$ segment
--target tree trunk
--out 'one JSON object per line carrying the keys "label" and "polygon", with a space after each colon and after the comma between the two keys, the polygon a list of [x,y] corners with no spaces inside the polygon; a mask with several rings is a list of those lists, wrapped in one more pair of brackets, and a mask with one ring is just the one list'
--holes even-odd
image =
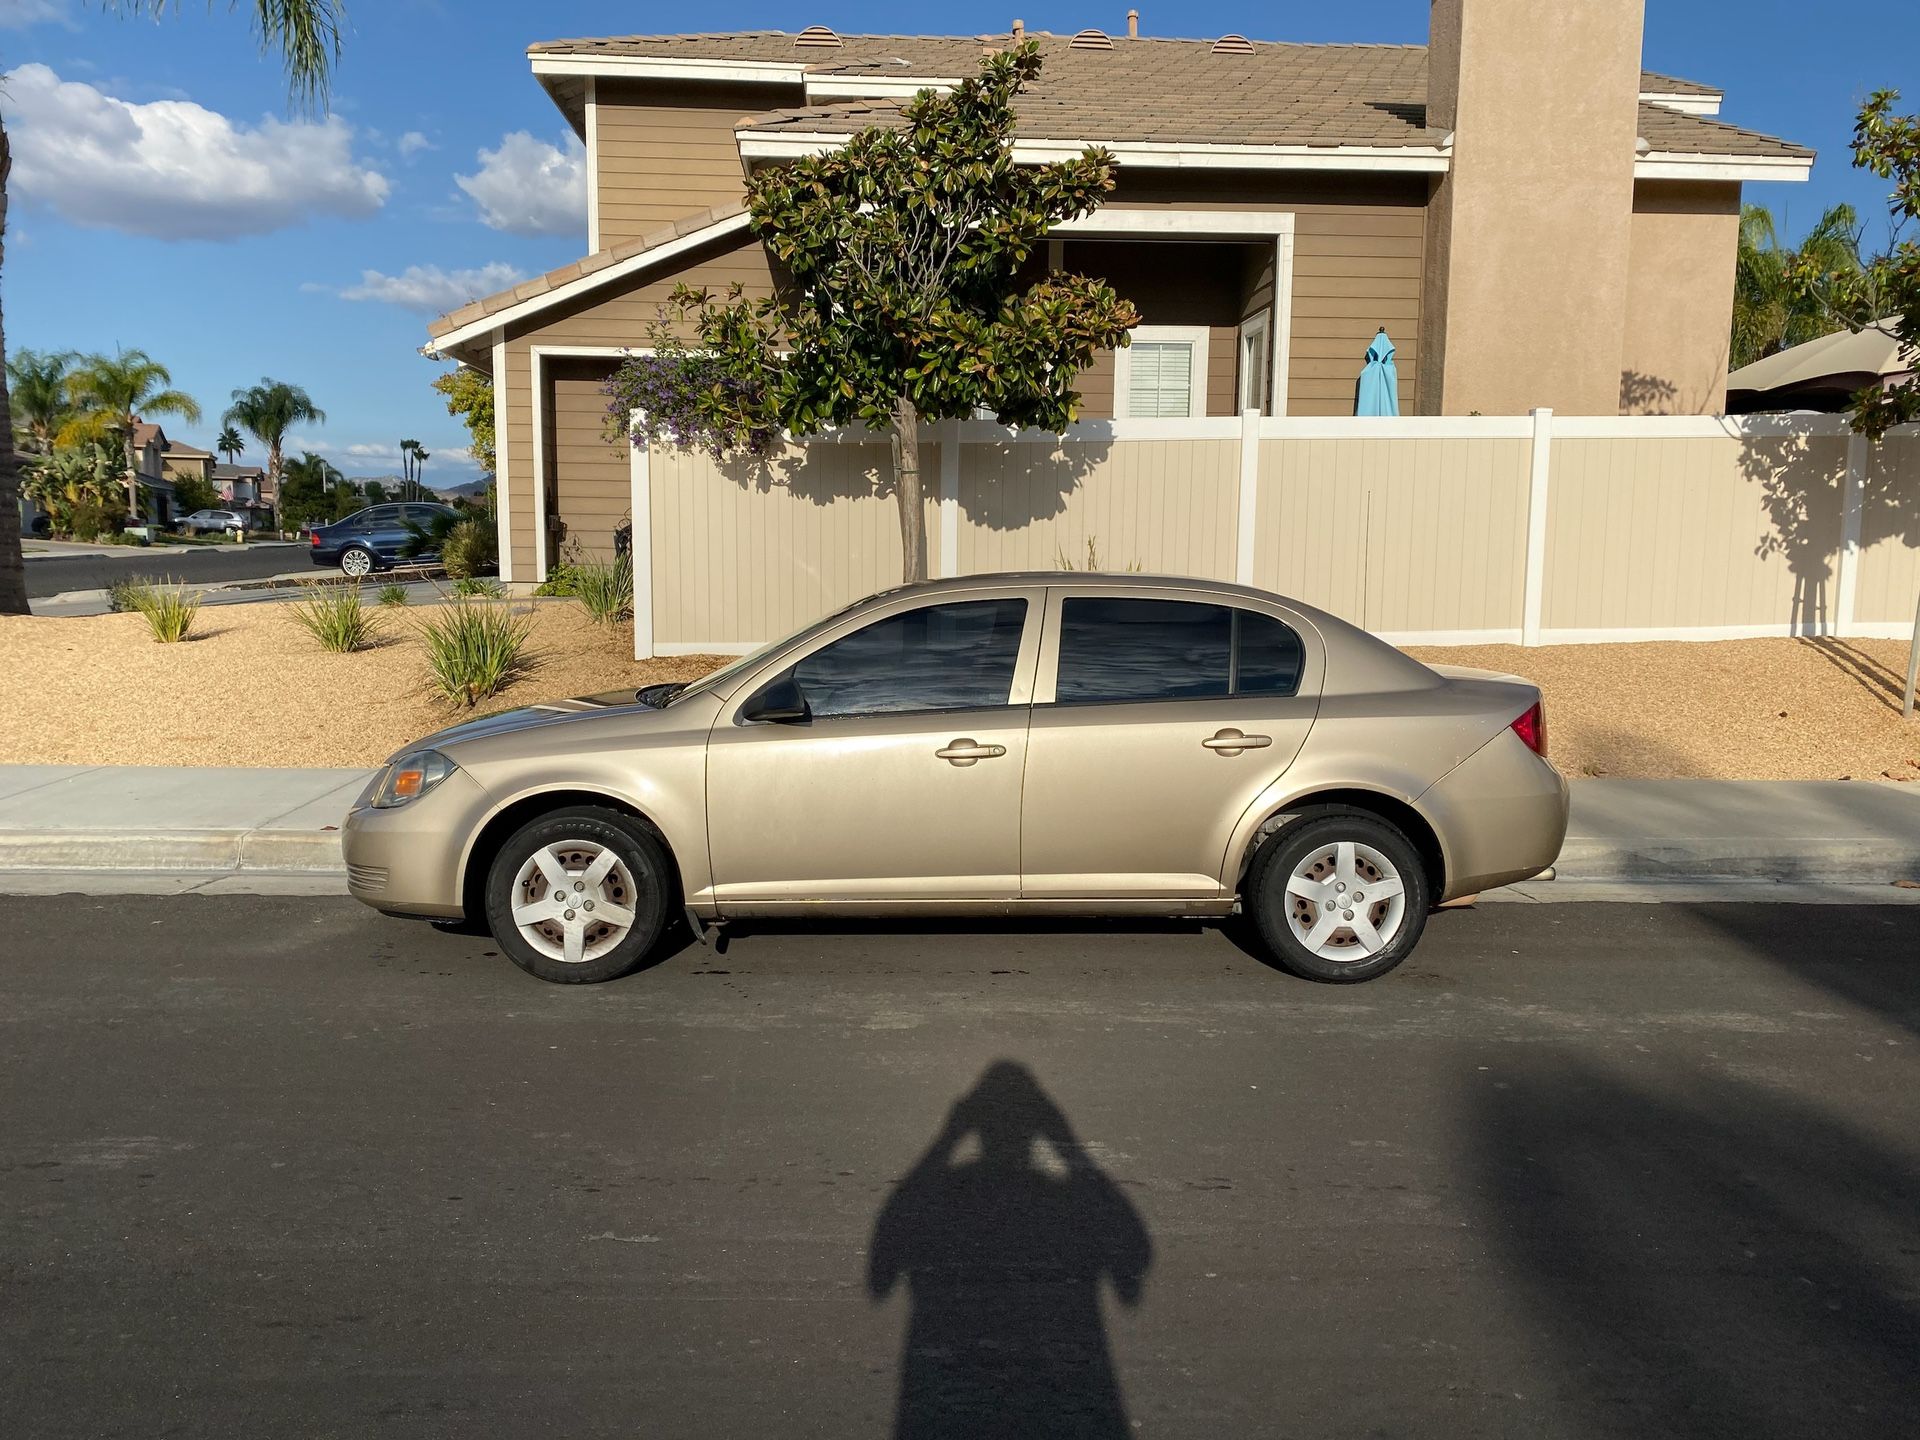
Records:
{"label": "tree trunk", "polygon": [[[12,440],[10,401],[4,364],[4,322],[0,317],[0,614],[30,614],[26,591],[20,529],[19,468]],[[10,149],[4,126],[0,123],[0,261],[4,256],[4,234],[7,215],[6,185],[10,172]]]}
{"label": "tree trunk", "polygon": [[896,499],[899,506],[902,541],[903,580],[910,583],[928,578],[923,496],[919,466],[919,413],[911,401],[901,397],[896,403],[891,437]]}

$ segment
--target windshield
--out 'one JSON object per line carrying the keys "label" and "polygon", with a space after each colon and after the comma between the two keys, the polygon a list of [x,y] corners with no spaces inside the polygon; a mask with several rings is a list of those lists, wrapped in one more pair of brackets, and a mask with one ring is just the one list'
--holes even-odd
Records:
{"label": "windshield", "polygon": [[801,641],[831,625],[867,601],[863,598],[839,609],[779,639],[773,641],[713,672],[674,694],[667,704],[672,705],[693,697],[726,688],[769,656]]}

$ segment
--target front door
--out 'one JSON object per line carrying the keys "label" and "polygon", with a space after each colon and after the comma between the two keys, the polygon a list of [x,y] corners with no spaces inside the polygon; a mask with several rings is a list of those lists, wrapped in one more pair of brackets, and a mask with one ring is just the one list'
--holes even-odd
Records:
{"label": "front door", "polygon": [[[935,603],[904,600],[892,611],[862,615],[777,674],[758,675],[716,721],[707,749],[709,840],[715,892],[723,913],[739,914],[847,902],[1012,901],[1019,893],[1020,793],[1042,589],[976,591]],[[745,720],[770,682],[792,678],[811,712],[803,721]]]}
{"label": "front door", "polygon": [[1217,898],[1223,891],[1221,870],[1232,829],[1255,799],[1289,767],[1313,723],[1319,690],[1318,642],[1273,613],[1224,603],[1217,597],[1167,592],[1166,597],[1056,589],[1031,720],[1022,822],[1023,894],[1028,899],[1111,898]]}

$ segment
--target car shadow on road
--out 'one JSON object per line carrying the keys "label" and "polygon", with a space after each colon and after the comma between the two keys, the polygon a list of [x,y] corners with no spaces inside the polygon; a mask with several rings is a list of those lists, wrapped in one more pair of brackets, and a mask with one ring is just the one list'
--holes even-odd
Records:
{"label": "car shadow on road", "polygon": [[901,1363],[894,1435],[900,1439],[1013,1437],[1123,1437],[1132,1435],[1102,1316],[1103,1280],[1125,1306],[1139,1305],[1152,1256],[1151,1239],[1138,1213],[1080,1144],[1062,1113],[1025,1066],[1000,1060],[953,1107],[930,1146],[893,1190],[877,1219],[868,1250],[867,1287],[878,1303],[904,1281],[911,1305]]}
{"label": "car shadow on road", "polygon": [[1485,1229],[1511,1290],[1531,1311],[1540,1360],[1562,1402],[1595,1419],[1594,1433],[1793,1440],[1799,1437],[1912,1433],[1915,1359],[1920,1355],[1920,1255],[1913,1218],[1920,1210],[1920,1174],[1912,1154],[1842,1118],[1840,1111],[1759,1083],[1682,1070],[1634,1073],[1559,1053],[1517,1058],[1499,1085],[1473,1093],[1472,1181],[1489,1215]]}

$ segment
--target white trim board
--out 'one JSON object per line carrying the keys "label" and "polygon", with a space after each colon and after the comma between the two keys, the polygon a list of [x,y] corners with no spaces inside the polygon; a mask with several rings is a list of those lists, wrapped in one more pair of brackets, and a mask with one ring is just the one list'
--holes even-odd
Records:
{"label": "white trim board", "polygon": [[1681,626],[1629,628],[1583,627],[1544,628],[1540,633],[1539,645],[1634,643],[1661,641],[1704,642],[1764,638],[1812,638],[1816,637],[1905,639],[1913,632],[1910,623],[1901,621],[1858,621],[1846,624],[1809,622],[1707,626]]}
{"label": "white trim board", "polygon": [[1809,180],[1814,162],[1811,157],[1785,156],[1737,156],[1651,152],[1637,158],[1634,174],[1637,180],[1685,180],[1735,182],[1762,181],[1795,182]]}
{"label": "white trim board", "polygon": [[495,330],[492,347],[495,442],[495,499],[499,552],[499,578],[504,584],[514,581],[512,552],[511,511],[508,364],[508,350],[503,331]]}
{"label": "white trim board", "polygon": [[[654,645],[653,544],[649,446],[630,446],[630,499],[631,521],[630,552],[634,588],[633,607],[634,649],[636,659],[648,659],[661,651]],[[642,412],[636,409],[629,415],[629,431],[642,420]]]}
{"label": "white trim board", "polygon": [[609,55],[567,55],[530,51],[527,56],[533,75],[649,79],[707,80],[804,86],[807,74],[804,65],[796,62]]}
{"label": "white trim board", "polygon": [[1641,102],[1687,114],[1699,116],[1717,116],[1721,110],[1724,97],[1718,94],[1706,95],[1694,93],[1654,92],[1642,91],[1638,98]]}
{"label": "white trim board", "polygon": [[1270,238],[1294,233],[1297,219],[1293,211],[1241,211],[1167,207],[1147,209],[1106,206],[1082,218],[1065,221],[1053,227],[1051,234],[1183,239],[1196,235],[1212,237]]}
{"label": "white trim board", "polygon": [[600,171],[597,81],[590,75],[585,82],[584,119],[587,179],[587,227],[588,253],[595,253],[601,249],[600,200]]}
{"label": "white trim board", "polygon": [[426,353],[436,354],[501,328],[513,326],[554,307],[567,304],[602,287],[634,276],[748,227],[750,217],[743,211],[543,292],[429,340]]}
{"label": "white trim board", "polygon": [[[1107,149],[1120,164],[1146,168],[1261,169],[1339,171],[1361,170],[1412,173],[1444,173],[1450,166],[1450,152],[1435,146],[1272,146],[1221,144],[1182,144],[1140,141],[1027,139],[1015,142],[1012,155],[1016,163],[1041,165],[1077,158],[1092,146]],[[830,152],[850,140],[848,133],[746,129],[735,132],[742,157],[747,160],[780,160]]]}

